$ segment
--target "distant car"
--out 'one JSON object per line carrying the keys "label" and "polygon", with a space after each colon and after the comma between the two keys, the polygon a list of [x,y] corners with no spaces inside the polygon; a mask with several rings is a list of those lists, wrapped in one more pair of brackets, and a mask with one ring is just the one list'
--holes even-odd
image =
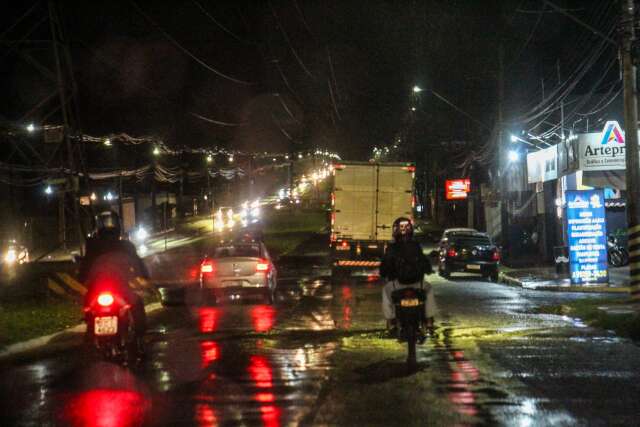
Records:
{"label": "distant car", "polygon": [[218,301],[226,299],[231,300],[258,297],[270,304],[274,303],[277,278],[277,271],[267,250],[262,242],[252,242],[246,243],[240,242],[226,245],[222,245],[212,248],[202,261],[200,268],[200,287],[205,297],[212,296]]}
{"label": "distant car", "polygon": [[439,263],[438,272],[442,277],[449,278],[451,273],[458,272],[476,273],[497,283],[499,272],[500,254],[498,248],[487,234],[473,230],[468,229],[464,230],[459,229],[456,231],[452,231],[447,234],[446,239],[441,240],[439,251]]}
{"label": "distant car", "polygon": [[15,240],[8,240],[3,242],[2,243],[2,263],[8,266],[12,266],[18,264],[23,264],[29,262],[29,253],[28,249],[24,246],[20,244]]}
{"label": "distant car", "polygon": [[221,231],[233,229],[235,225],[234,210],[230,207],[220,207],[214,216],[214,231]]}
{"label": "distant car", "polygon": [[471,228],[466,228],[461,227],[457,228],[453,228],[445,229],[442,234],[441,241],[444,240],[448,239],[449,235],[456,233],[469,233],[478,232],[478,230]]}

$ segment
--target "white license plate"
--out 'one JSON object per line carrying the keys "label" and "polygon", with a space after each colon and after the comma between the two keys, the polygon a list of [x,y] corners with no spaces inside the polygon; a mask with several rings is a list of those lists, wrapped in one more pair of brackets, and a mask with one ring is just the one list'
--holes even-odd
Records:
{"label": "white license plate", "polygon": [[106,317],[96,317],[94,320],[94,334],[102,336],[107,335],[114,335],[117,333],[118,319],[116,316],[110,316]]}
{"label": "white license plate", "polygon": [[223,283],[222,281],[221,287],[240,287],[244,284],[243,283],[242,281],[224,281]]}
{"label": "white license plate", "polygon": [[469,270],[477,270],[477,271],[481,270],[481,266],[479,265],[469,264],[465,267]]}
{"label": "white license plate", "polygon": [[403,299],[400,301],[400,305],[403,307],[415,307],[419,305],[419,301],[416,297],[415,299]]}
{"label": "white license plate", "polygon": [[350,250],[350,246],[338,246],[337,245],[336,250],[341,251],[346,251]]}

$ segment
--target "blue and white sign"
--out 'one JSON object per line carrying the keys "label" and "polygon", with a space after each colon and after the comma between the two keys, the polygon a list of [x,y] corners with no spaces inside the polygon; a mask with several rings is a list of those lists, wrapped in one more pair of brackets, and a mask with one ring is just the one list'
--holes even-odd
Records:
{"label": "blue and white sign", "polygon": [[569,255],[571,278],[571,284],[608,283],[607,243],[604,190],[569,190],[565,192],[567,216],[567,232],[569,247]]}

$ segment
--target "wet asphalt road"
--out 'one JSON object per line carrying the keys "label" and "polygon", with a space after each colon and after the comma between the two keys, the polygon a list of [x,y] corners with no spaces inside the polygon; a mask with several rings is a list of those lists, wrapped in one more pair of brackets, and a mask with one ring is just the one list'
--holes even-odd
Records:
{"label": "wet asphalt road", "polygon": [[[281,267],[277,303],[272,306],[251,302],[210,307],[180,306],[166,308],[154,315],[148,337],[149,357],[139,366],[129,370],[88,356],[78,348],[0,362],[0,425],[68,426],[257,425],[335,424],[386,425],[400,423],[397,413],[404,410],[422,411],[421,407],[396,390],[416,394],[410,388],[424,382],[418,392],[440,404],[429,406],[412,420],[414,425],[634,425],[639,418],[637,399],[640,394],[640,348],[605,331],[591,329],[568,317],[534,314],[535,306],[559,303],[588,295],[530,291],[489,283],[470,277],[454,277],[450,282],[431,275],[440,312],[438,334],[418,350],[423,370],[412,376],[401,370],[405,350],[400,344],[381,345],[380,284],[367,274],[332,281],[320,254],[291,259]],[[387,408],[371,408],[367,416],[351,420],[340,404],[354,398],[344,390],[356,390],[359,402],[368,402],[367,392],[378,393],[390,384],[397,388],[393,395],[377,396],[395,404]],[[357,354],[377,345],[387,353],[377,361],[359,362]],[[355,382],[348,378],[354,372],[364,378]],[[344,370],[345,359],[353,365]]]}

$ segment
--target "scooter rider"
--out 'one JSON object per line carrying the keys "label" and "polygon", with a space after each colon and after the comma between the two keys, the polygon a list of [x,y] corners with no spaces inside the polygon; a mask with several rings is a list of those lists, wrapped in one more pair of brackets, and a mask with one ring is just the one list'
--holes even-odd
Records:
{"label": "scooter rider", "polygon": [[86,253],[80,267],[79,279],[88,288],[84,300],[85,307],[102,291],[106,290],[117,294],[132,306],[132,313],[136,327],[136,335],[141,339],[146,329],[146,315],[144,309],[144,303],[140,295],[136,294],[129,284],[140,277],[148,279],[149,275],[144,263],[137,254],[135,247],[131,242],[121,239],[121,228],[119,216],[114,211],[105,211],[95,217],[95,231],[86,243]]}
{"label": "scooter rider", "polygon": [[[389,327],[395,326],[395,309],[391,297],[392,291],[404,287],[423,287],[427,292],[427,298],[425,306],[426,329],[433,329],[434,315],[436,310],[433,292],[429,283],[423,281],[423,275],[434,273],[428,259],[423,253],[420,244],[413,239],[413,226],[410,218],[400,217],[395,220],[392,227],[392,233],[394,240],[383,257],[380,268],[380,276],[387,281],[382,291],[382,304],[383,314]],[[396,269],[398,257],[416,263],[416,279],[414,283],[398,283],[399,275]]]}

